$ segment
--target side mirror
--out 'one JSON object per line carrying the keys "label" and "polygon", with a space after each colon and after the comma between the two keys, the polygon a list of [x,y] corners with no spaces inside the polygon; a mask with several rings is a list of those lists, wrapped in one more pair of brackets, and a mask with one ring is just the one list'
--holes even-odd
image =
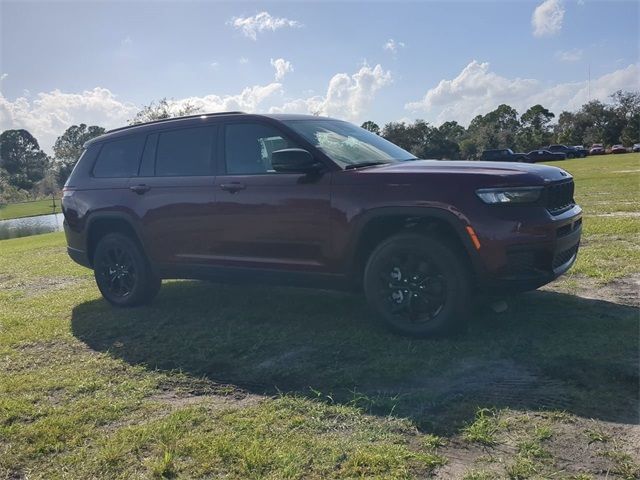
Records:
{"label": "side mirror", "polygon": [[319,170],[319,165],[314,159],[312,155],[306,150],[298,148],[288,148],[272,152],[272,167],[275,171],[285,173],[307,173]]}

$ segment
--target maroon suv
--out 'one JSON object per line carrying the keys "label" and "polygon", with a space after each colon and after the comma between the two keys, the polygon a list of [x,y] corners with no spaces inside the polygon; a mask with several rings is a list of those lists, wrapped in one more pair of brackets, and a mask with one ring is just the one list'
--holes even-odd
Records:
{"label": "maroon suv", "polygon": [[377,317],[398,332],[415,335],[426,335],[449,330],[463,320],[474,293],[530,290],[546,284],[568,270],[576,259],[581,233],[581,209],[573,200],[574,184],[571,176],[559,168],[517,163],[418,160],[408,152],[370,132],[340,120],[303,115],[255,115],[233,112],[170,119],[113,130],[89,142],[63,191],[63,207],[69,255],[80,264],[93,269],[100,292],[112,305],[124,307],[148,303],[158,292],[163,278],[209,279],[222,282],[248,281],[345,290],[363,290]]}

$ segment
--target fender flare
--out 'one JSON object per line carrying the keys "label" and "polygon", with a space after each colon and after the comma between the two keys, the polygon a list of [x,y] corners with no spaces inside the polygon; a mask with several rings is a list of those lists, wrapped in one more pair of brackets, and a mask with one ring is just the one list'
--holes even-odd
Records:
{"label": "fender flare", "polygon": [[472,240],[466,230],[466,227],[472,225],[465,215],[453,209],[428,206],[393,206],[391,207],[377,207],[361,213],[355,222],[353,234],[348,246],[349,257],[351,262],[349,270],[353,272],[355,267],[356,249],[362,238],[363,233],[367,225],[373,220],[384,217],[395,216],[402,216],[419,219],[430,218],[445,222],[456,234],[464,248],[471,262],[471,266],[474,273],[482,271],[482,264],[478,250],[475,247]]}
{"label": "fender flare", "polygon": [[137,224],[130,215],[122,212],[99,212],[90,213],[86,222],[86,250],[88,259],[92,263],[90,247],[91,232],[94,224],[99,221],[106,220],[117,220],[126,223],[132,230],[135,236],[134,240],[138,242],[141,248],[145,251],[145,244],[143,240],[142,232]]}

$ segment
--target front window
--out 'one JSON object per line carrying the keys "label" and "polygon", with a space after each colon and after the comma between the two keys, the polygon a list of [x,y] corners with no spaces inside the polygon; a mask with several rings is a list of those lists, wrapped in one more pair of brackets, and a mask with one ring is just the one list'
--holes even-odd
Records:
{"label": "front window", "polygon": [[294,130],[343,168],[347,168],[364,165],[393,163],[417,159],[413,155],[403,149],[375,134],[347,122],[335,120],[314,119],[310,120],[289,120],[283,122]]}

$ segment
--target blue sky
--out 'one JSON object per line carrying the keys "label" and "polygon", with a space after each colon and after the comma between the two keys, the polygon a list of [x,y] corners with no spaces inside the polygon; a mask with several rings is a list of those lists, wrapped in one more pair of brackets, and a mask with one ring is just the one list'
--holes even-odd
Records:
{"label": "blue sky", "polygon": [[[47,149],[68,124],[83,122],[113,127],[125,123],[141,105],[162,97],[175,98],[177,105],[188,100],[209,111],[231,108],[260,112],[275,111],[317,112],[360,122],[369,118],[381,124],[394,120],[422,118],[437,124],[448,119],[466,124],[475,114],[487,112],[504,101],[521,111],[539,102],[558,113],[563,109],[575,109],[589,98],[603,98],[618,88],[639,89],[639,2],[540,0],[536,1],[412,2],[233,2],[1,2],[0,128],[29,128]],[[586,86],[590,64],[592,85]]]}

